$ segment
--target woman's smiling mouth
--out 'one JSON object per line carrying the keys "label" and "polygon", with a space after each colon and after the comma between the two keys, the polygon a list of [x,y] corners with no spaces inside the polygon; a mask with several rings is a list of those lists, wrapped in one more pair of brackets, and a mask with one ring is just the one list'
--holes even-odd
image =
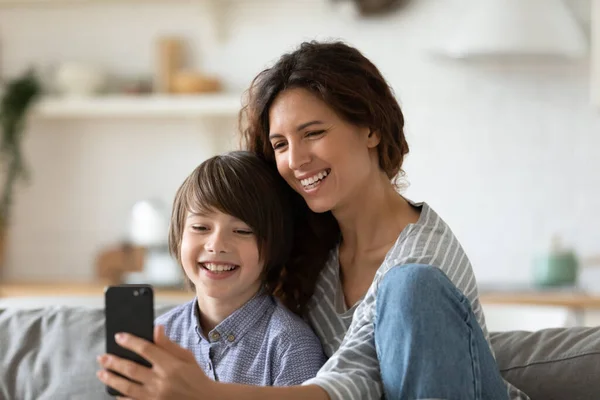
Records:
{"label": "woman's smiling mouth", "polygon": [[302,186],[305,190],[311,190],[316,188],[317,187],[327,178],[331,171],[331,169],[326,169],[310,177],[303,179],[299,180]]}

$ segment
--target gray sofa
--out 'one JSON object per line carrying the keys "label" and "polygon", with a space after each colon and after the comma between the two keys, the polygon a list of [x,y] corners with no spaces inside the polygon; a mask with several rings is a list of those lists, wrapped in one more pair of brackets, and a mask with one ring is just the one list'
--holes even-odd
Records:
{"label": "gray sofa", "polygon": [[[104,317],[102,309],[55,307],[36,310],[0,310],[0,400],[16,399],[20,400],[39,399],[82,400],[107,399],[104,388],[94,375],[98,368],[94,357],[104,351]],[[600,328],[574,328],[570,329],[550,329],[532,333],[526,332],[492,333],[493,344],[501,370],[505,378],[529,394],[532,400],[569,400],[600,399]],[[164,307],[156,310],[157,316],[168,309]]]}

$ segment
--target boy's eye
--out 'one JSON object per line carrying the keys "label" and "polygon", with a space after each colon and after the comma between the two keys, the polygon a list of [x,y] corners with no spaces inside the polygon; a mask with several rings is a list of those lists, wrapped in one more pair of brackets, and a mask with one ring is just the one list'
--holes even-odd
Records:
{"label": "boy's eye", "polygon": [[254,233],[250,230],[244,229],[239,229],[234,231],[237,233],[243,235],[251,235]]}
{"label": "boy's eye", "polygon": [[205,231],[208,229],[204,226],[198,225],[193,225],[192,228],[194,231]]}

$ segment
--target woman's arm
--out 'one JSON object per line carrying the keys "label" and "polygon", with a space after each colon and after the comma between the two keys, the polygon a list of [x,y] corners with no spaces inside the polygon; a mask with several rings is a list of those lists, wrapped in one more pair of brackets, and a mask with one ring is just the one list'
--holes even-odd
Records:
{"label": "woman's arm", "polygon": [[155,344],[130,335],[124,335],[116,340],[120,345],[142,356],[152,364],[150,368],[110,355],[99,356],[98,360],[102,367],[121,374],[137,382],[131,381],[105,370],[99,372],[98,377],[105,384],[114,388],[130,399],[175,399],[254,400],[279,400],[283,398],[287,400],[330,400],[326,392],[317,385],[283,387],[265,387],[220,383],[210,380],[198,365],[192,353],[172,342],[165,336],[163,326],[158,326],[155,330]]}
{"label": "woman's arm", "polygon": [[[304,385],[310,385],[314,384],[323,388],[331,400],[380,400],[383,392],[379,362],[375,345],[375,332],[374,327],[375,311],[378,282],[380,277],[376,276],[374,281],[354,313],[352,322],[339,348],[325,364],[316,377],[307,381]],[[399,336],[396,340],[402,340]]]}

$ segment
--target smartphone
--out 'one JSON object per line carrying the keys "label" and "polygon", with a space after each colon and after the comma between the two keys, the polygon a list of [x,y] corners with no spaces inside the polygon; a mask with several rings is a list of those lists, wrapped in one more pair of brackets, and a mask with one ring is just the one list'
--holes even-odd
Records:
{"label": "smartphone", "polygon": [[[129,333],[149,341],[153,342],[154,316],[154,295],[152,285],[118,285],[105,288],[105,319],[106,341],[106,352],[138,363],[151,368],[150,363],[142,357],[118,345],[115,340],[115,334],[120,332]],[[107,386],[107,392],[114,397],[122,395],[116,390]]]}

